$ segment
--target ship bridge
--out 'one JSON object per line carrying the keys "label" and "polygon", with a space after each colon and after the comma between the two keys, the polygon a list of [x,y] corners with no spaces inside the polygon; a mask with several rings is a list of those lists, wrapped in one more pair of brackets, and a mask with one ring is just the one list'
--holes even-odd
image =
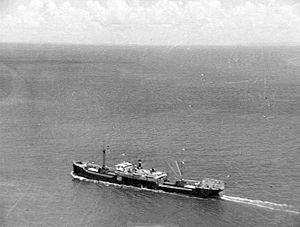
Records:
{"label": "ship bridge", "polygon": [[129,162],[123,161],[123,162],[116,165],[115,166],[116,170],[119,171],[126,173],[129,173],[133,171],[133,164]]}
{"label": "ship bridge", "polygon": [[145,178],[151,178],[157,180],[162,179],[166,179],[167,177],[167,173],[159,171],[157,171],[152,168],[151,170],[139,168],[135,168],[132,163],[124,161],[123,162],[116,165],[115,166],[116,171],[122,172],[122,173],[126,174],[140,177]]}

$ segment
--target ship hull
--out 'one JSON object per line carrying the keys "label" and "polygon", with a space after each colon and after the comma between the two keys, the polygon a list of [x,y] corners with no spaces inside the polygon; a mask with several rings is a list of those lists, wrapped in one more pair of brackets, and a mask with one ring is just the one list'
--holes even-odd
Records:
{"label": "ship hull", "polygon": [[175,183],[167,182],[169,183],[159,183],[155,181],[133,178],[135,177],[126,176],[121,174],[109,173],[111,174],[105,173],[101,173],[90,171],[73,161],[73,175],[86,178],[86,179],[99,181],[117,184],[122,185],[131,186],[139,188],[143,188],[166,192],[170,193],[181,194],[190,196],[194,197],[209,198],[213,198],[211,197],[217,198],[222,190],[205,189],[201,188],[192,189],[178,186],[175,185]]}

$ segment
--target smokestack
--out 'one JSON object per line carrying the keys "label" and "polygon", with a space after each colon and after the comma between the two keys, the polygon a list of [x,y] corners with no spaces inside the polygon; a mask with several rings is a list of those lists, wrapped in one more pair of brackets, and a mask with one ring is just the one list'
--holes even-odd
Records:
{"label": "smokestack", "polygon": [[137,169],[142,169],[142,162],[139,158],[138,163]]}

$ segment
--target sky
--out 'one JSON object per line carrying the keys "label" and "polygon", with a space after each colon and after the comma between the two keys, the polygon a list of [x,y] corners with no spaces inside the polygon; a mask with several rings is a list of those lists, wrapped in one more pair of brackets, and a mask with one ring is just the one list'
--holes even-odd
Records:
{"label": "sky", "polygon": [[300,0],[294,0],[159,0],[36,0],[0,0],[0,42],[37,43],[103,44],[116,45],[226,45],[261,44],[300,44]]}

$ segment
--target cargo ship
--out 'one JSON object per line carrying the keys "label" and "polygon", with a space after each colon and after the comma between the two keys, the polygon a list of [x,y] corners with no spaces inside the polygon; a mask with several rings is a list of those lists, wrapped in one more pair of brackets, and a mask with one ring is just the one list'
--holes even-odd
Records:
{"label": "cargo ship", "polygon": [[74,178],[79,177],[85,178],[89,180],[112,183],[114,184],[137,187],[144,189],[149,189],[157,191],[161,191],[170,193],[183,194],[188,196],[206,198],[214,197],[215,198],[220,196],[220,194],[225,188],[223,181],[209,178],[205,178],[201,180],[190,180],[182,178],[182,173],[180,165],[177,161],[175,163],[180,176],[178,180],[170,180],[166,172],[155,170],[154,168],[150,169],[143,169],[142,162],[140,159],[137,164],[133,164],[130,162],[124,161],[112,167],[106,166],[106,150],[104,147],[103,152],[103,161],[102,165],[93,162],[73,161],[73,170],[71,174]]}

